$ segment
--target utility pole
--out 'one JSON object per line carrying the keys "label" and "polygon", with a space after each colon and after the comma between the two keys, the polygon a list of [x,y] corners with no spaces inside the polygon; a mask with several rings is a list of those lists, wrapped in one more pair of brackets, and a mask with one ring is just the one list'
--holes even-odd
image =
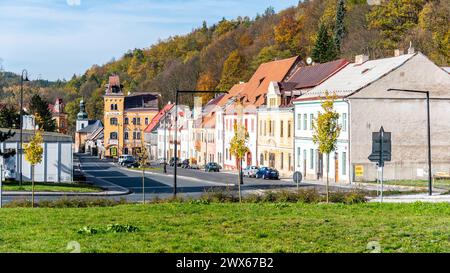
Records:
{"label": "utility pole", "polygon": [[386,91],[397,91],[404,92],[417,93],[424,94],[426,95],[427,113],[427,132],[428,154],[428,192],[431,197],[432,193],[432,164],[431,143],[431,129],[430,108],[430,92],[425,90],[419,90],[401,89],[391,88]]}

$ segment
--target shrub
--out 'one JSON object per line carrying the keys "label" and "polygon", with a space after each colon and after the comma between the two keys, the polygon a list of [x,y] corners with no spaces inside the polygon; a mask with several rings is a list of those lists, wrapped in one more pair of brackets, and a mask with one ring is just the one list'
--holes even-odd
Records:
{"label": "shrub", "polygon": [[[35,207],[48,208],[74,208],[97,207],[107,207],[120,205],[129,203],[123,198],[119,199],[121,200],[117,200],[98,198],[94,199],[90,198],[60,198],[62,199],[50,200],[42,200],[35,204]],[[22,207],[31,207],[31,201],[27,200],[15,200],[8,203],[3,206],[9,208]]]}

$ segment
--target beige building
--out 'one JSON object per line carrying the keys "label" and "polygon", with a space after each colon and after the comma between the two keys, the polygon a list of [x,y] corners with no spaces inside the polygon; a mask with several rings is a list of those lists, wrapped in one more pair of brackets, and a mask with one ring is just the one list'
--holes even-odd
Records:
{"label": "beige building", "polygon": [[273,82],[269,85],[269,89],[267,95],[267,105],[261,106],[258,110],[258,140],[257,144],[259,156],[259,162],[261,166],[266,166],[277,169],[279,172],[281,177],[288,177],[292,176],[294,166],[293,163],[293,142],[294,138],[293,125],[293,107],[289,105],[283,105],[281,102],[281,95],[278,83]]}

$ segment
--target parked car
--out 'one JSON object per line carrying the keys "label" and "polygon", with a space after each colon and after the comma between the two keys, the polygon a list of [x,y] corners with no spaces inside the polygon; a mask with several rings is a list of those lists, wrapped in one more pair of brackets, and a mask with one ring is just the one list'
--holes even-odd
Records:
{"label": "parked car", "polygon": [[272,179],[279,180],[279,172],[275,169],[267,167],[260,167],[256,174],[256,178],[261,179],[259,178],[266,179]]}
{"label": "parked car", "polygon": [[135,168],[139,167],[139,163],[136,161],[134,157],[130,156],[128,157],[122,161],[121,165],[128,168]]}
{"label": "parked car", "polygon": [[256,174],[258,171],[259,170],[257,166],[248,166],[244,169],[243,170],[243,176],[246,177],[256,177]]}
{"label": "parked car", "polygon": [[122,165],[121,164],[122,162],[129,157],[132,157],[132,155],[120,155],[118,158],[118,164]]}
{"label": "parked car", "polygon": [[[172,157],[169,162],[169,165],[172,167],[174,167],[175,163],[175,157]],[[181,162],[180,158],[177,158],[177,166],[180,167],[182,162]]]}
{"label": "parked car", "polygon": [[205,172],[218,172],[220,171],[220,167],[217,163],[213,162],[209,163],[207,163],[205,167]]}
{"label": "parked car", "polygon": [[181,168],[183,168],[188,169],[190,166],[190,160],[188,159],[184,159],[186,160],[183,160],[181,164]]}
{"label": "parked car", "polygon": [[120,159],[119,163],[120,165],[125,166],[124,163],[127,162],[127,163],[136,161],[135,158],[131,155],[124,155],[124,157],[123,155],[121,159],[119,156],[119,161]]}
{"label": "parked car", "polygon": [[192,169],[199,170],[200,168],[198,164],[190,164],[189,169]]}

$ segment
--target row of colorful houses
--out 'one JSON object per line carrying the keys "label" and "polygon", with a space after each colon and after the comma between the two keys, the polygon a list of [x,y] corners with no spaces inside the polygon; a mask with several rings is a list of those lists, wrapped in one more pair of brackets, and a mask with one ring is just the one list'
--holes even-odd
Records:
{"label": "row of colorful houses", "polygon": [[[282,177],[291,177],[294,171],[300,171],[309,179],[321,179],[326,173],[326,156],[321,154],[312,140],[314,120],[321,110],[321,103],[327,92],[336,96],[335,107],[340,116],[341,133],[338,140],[337,148],[330,157],[329,174],[336,182],[349,182],[357,180],[376,180],[378,170],[367,158],[371,152],[372,132],[378,131],[381,126],[392,134],[392,161],[385,166],[386,179],[425,179],[427,156],[426,103],[422,94],[387,90],[391,88],[421,90],[429,91],[431,96],[433,171],[450,171],[450,76],[447,68],[439,67],[422,54],[410,48],[406,54],[396,51],[393,57],[371,60],[365,55],[356,56],[352,62],[343,59],[321,64],[306,65],[299,57],[295,57],[262,64],[248,82],[236,84],[228,93],[217,96],[202,107],[196,106],[192,108],[180,105],[177,114],[174,105],[170,103],[155,115],[144,131],[144,137],[152,160],[175,157],[174,145],[175,141],[179,144],[177,154],[180,160],[189,159],[200,165],[215,161],[228,170],[236,170],[238,165],[235,157],[230,152],[230,142],[234,135],[234,126],[238,121],[236,106],[241,104],[244,108],[242,120],[249,135],[248,144],[249,151],[243,161],[243,166],[268,166],[278,169]],[[179,117],[178,128],[175,128],[175,115]],[[178,129],[178,140],[174,139],[174,131]]]}

